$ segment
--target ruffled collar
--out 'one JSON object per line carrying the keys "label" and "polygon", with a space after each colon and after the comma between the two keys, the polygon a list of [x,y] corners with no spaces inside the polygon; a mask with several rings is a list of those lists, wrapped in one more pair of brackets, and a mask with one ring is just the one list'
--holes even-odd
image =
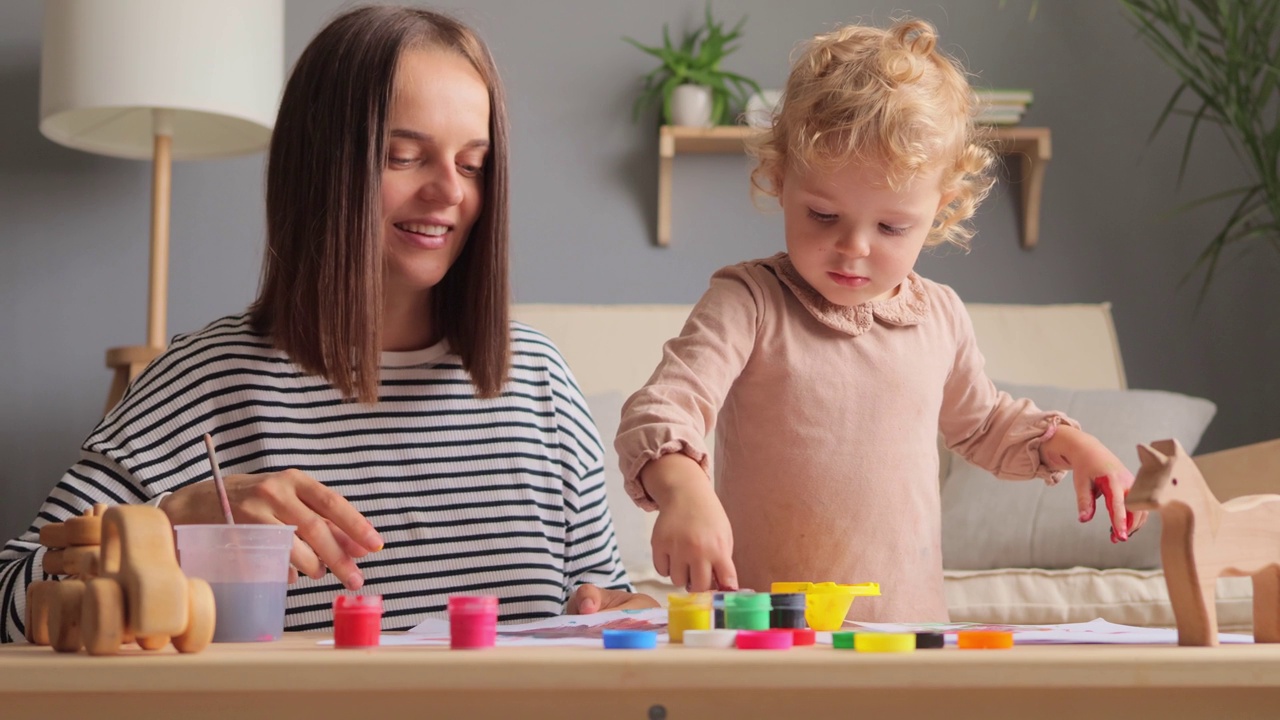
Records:
{"label": "ruffled collar", "polygon": [[909,273],[896,295],[884,300],[864,303],[854,306],[842,306],[831,303],[801,277],[786,253],[781,253],[762,261],[765,266],[774,270],[777,276],[790,290],[811,315],[826,326],[855,337],[865,333],[878,320],[887,325],[908,326],[919,324],[927,318],[930,306],[921,277],[913,271]]}

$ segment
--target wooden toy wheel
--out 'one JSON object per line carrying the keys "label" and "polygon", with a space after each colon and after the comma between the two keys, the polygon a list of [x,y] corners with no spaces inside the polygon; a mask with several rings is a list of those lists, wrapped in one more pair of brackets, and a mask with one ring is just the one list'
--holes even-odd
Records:
{"label": "wooden toy wheel", "polygon": [[180,653],[196,653],[206,648],[212,640],[215,628],[216,613],[214,597],[210,586],[205,580],[191,577],[188,581],[188,598],[189,608],[187,629],[180,635],[173,637],[173,645]]}
{"label": "wooden toy wheel", "polygon": [[50,608],[56,596],[58,583],[51,581],[34,581],[28,585],[28,589],[25,613],[26,631],[26,638],[32,645],[48,646],[50,642],[49,622]]}
{"label": "wooden toy wheel", "polygon": [[152,636],[137,637],[136,642],[143,650],[152,651],[158,650],[164,647],[169,643],[170,639],[169,635],[150,635]]}
{"label": "wooden toy wheel", "polygon": [[85,582],[77,580],[65,580],[57,583],[49,608],[49,635],[50,643],[57,652],[78,652],[83,645],[81,631],[82,603],[85,592]]}
{"label": "wooden toy wheel", "polygon": [[123,592],[119,584],[113,580],[99,578],[87,582],[82,610],[81,627],[85,648],[90,655],[113,655],[117,653],[122,643],[124,632],[125,611]]}

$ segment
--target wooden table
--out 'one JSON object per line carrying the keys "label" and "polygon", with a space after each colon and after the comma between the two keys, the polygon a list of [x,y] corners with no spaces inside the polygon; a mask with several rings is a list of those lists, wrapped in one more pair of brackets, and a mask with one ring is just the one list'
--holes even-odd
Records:
{"label": "wooden table", "polygon": [[0,645],[0,718],[179,718],[341,718],[345,720],[382,720],[386,718],[630,718],[652,720],[691,718],[806,717],[805,713],[838,713],[829,717],[906,718],[1126,718],[1274,718],[1280,715],[1280,646],[1226,646],[1219,648],[1107,646],[1023,646],[1008,650],[933,650],[904,655],[869,655],[823,647],[776,651],[699,650],[674,646],[653,651],[613,651],[579,648],[513,648],[464,652],[441,648],[401,647],[341,651],[315,645],[324,635],[295,635],[273,644],[212,646],[201,654],[127,652],[115,658],[57,654],[48,648]]}

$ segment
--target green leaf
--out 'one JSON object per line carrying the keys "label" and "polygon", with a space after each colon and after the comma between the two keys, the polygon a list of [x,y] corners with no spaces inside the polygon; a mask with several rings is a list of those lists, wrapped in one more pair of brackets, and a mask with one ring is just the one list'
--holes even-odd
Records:
{"label": "green leaf", "polygon": [[684,33],[678,46],[673,44],[668,24],[663,26],[663,42],[661,46],[647,46],[627,36],[622,39],[660,61],[660,66],[643,76],[641,93],[633,105],[633,120],[638,120],[642,111],[660,97],[664,121],[670,123],[670,99],[675,87],[686,82],[694,82],[712,88],[713,121],[719,123],[728,112],[730,100],[745,103],[751,92],[760,92],[760,86],[753,80],[721,68],[720,64],[725,57],[738,50],[740,45],[734,43],[741,35],[747,19],[745,14],[727,34],[723,24],[715,19],[709,1],[705,5],[702,26]]}

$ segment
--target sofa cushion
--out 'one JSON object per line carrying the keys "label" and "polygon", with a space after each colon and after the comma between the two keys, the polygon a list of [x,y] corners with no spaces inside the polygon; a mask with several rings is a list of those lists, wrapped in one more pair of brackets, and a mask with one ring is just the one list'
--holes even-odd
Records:
{"label": "sofa cushion", "polygon": [[[945,572],[945,589],[951,621],[1015,624],[1051,624],[1085,622],[1098,618],[1121,624],[1140,626],[1173,627],[1175,623],[1163,574],[1160,570],[1097,569],[1078,567],[1064,570],[1014,569]],[[1249,631],[1252,625],[1252,589],[1250,577],[1220,578],[1217,587],[1217,613],[1220,632]]]}
{"label": "sofa cushion", "polygon": [[[942,490],[942,532],[944,567],[957,570],[979,570],[1003,568],[1159,568],[1159,517],[1153,515],[1146,526],[1126,543],[1110,543],[1110,525],[1100,500],[1098,514],[1090,523],[1079,523],[1073,484],[1070,475],[1055,487],[1039,481],[1021,482],[1002,481],[962,460],[954,459]],[[1074,390],[1041,386],[1026,386],[997,382],[998,387],[1017,397],[1028,397],[1042,409],[1060,410],[1076,420],[1117,455],[1131,472],[1138,470],[1137,444],[1175,437],[1192,453],[1217,408],[1210,401],[1168,392],[1136,390]]]}

